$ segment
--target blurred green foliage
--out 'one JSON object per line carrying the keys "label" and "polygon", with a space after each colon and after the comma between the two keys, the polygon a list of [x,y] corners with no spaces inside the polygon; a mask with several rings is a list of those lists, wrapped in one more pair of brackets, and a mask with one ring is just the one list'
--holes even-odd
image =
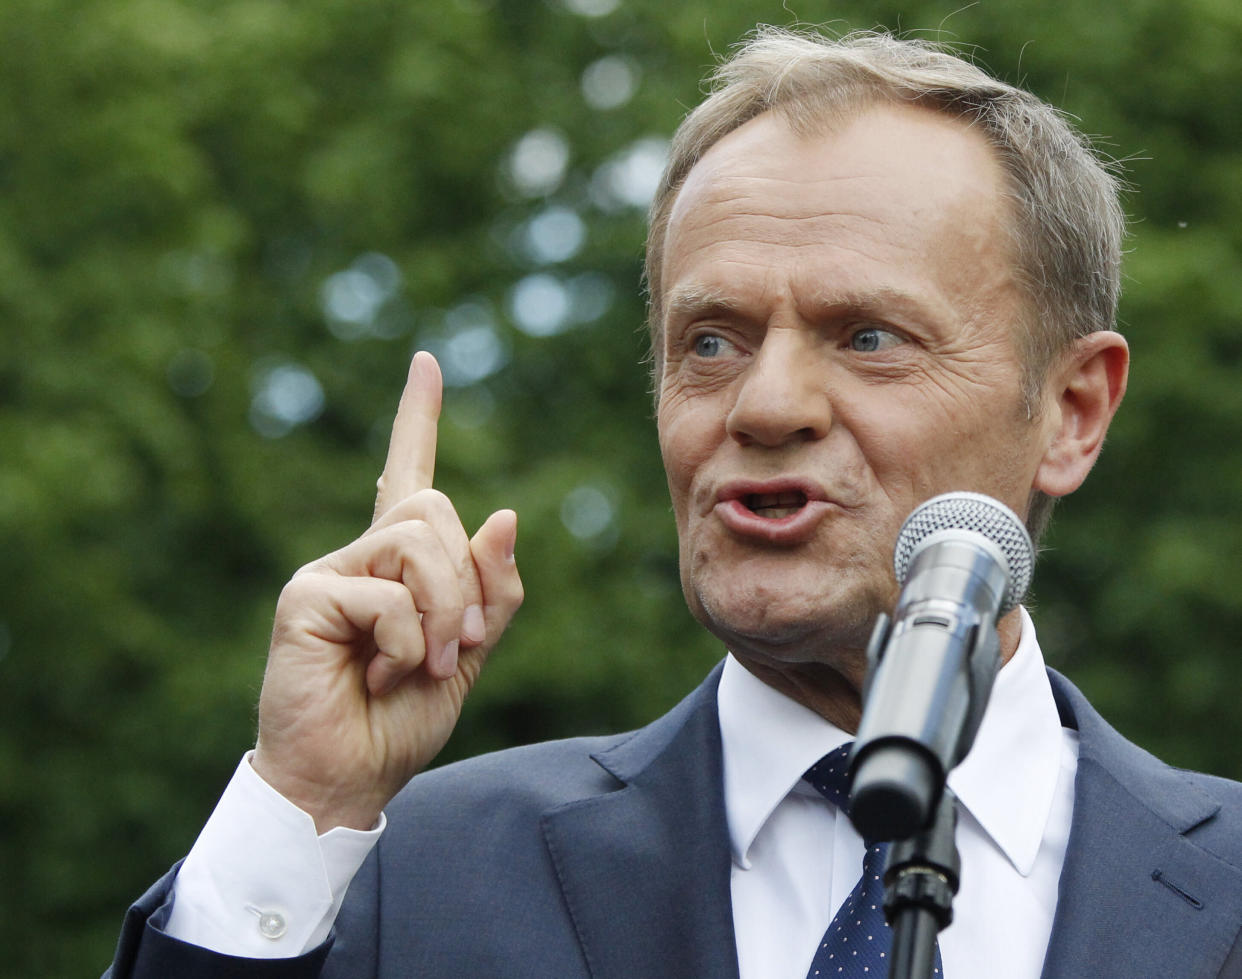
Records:
{"label": "blurred green foliage", "polygon": [[368,0],[9,0],[0,7],[0,579],[0,867],[2,974],[27,977],[93,974],[107,963],[125,905],[188,847],[253,732],[253,714],[276,593],[297,566],[352,539],[364,526],[409,353],[420,345],[438,351],[450,377],[437,480],[473,528],[496,506],[516,507],[527,604],[471,700],[446,758],[533,739],[635,726],[671,706],[721,654],[685,612],[676,575],[675,540],[650,417],[639,281],[644,201],[664,140],[697,96],[703,70],[755,23],[821,23],[836,31],[879,26],[959,42],[1001,77],[1024,84],[1077,116],[1109,153],[1128,160],[1134,225],[1123,319],[1135,356],[1130,394],[1093,481],[1058,513],[1037,578],[1035,612],[1049,661],[1070,673],[1124,732],[1175,763],[1242,777],[1242,669],[1235,652],[1242,625],[1242,274],[1241,6],[1231,0],[1092,2],[1050,9],[1036,0],[786,3],[732,0],[445,0],[435,4]]}

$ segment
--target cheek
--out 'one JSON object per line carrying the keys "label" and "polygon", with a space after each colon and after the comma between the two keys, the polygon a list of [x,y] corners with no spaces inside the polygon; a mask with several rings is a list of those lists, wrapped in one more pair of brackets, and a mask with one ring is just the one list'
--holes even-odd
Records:
{"label": "cheek", "polygon": [[1021,513],[1032,475],[1025,461],[1033,430],[1028,422],[1016,418],[1014,405],[1010,400],[980,398],[968,405],[935,402],[887,414],[877,412],[854,429],[873,476],[893,503],[908,508],[937,493],[960,490],[976,491],[996,496]]}
{"label": "cheek", "polygon": [[675,402],[662,400],[657,417],[659,441],[663,461],[675,502],[678,496],[686,494],[698,469],[709,459],[719,442],[724,430],[723,423],[707,405],[687,401]]}
{"label": "cheek", "polygon": [[669,437],[667,432],[662,426],[660,436],[660,445],[664,468],[675,520],[679,531],[684,531],[686,522],[691,484],[695,470],[694,462],[686,458],[685,448],[678,439]]}
{"label": "cheek", "polygon": [[944,415],[932,406],[910,406],[889,401],[873,406],[873,410],[847,422],[862,464],[877,487],[897,505],[912,505],[918,502],[943,480],[949,470],[961,465],[962,451],[960,419]]}

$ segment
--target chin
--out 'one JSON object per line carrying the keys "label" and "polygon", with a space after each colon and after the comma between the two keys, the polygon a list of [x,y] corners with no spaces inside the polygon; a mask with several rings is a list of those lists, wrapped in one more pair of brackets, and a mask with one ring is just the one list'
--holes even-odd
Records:
{"label": "chin", "polygon": [[699,593],[691,601],[691,610],[703,625],[735,654],[756,656],[773,662],[837,664],[843,652],[865,650],[877,613],[871,603],[844,603],[821,609],[783,608],[780,603],[748,603],[745,607],[713,600],[712,596]]}
{"label": "chin", "polygon": [[891,612],[897,599],[897,586],[890,570],[860,559],[799,549],[776,551],[764,549],[703,547],[683,549],[681,571],[683,590],[692,614],[734,652],[747,648],[783,662],[836,660],[838,651],[865,649],[879,612]]}

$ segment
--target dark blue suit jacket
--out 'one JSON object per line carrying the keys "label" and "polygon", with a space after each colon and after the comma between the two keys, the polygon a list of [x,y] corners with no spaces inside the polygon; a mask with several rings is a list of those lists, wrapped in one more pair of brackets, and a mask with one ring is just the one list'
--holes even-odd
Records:
{"label": "dark blue suit jacket", "polygon": [[[718,670],[673,711],[634,734],[549,743],[497,753],[419,775],[388,808],[389,828],[350,888],[331,942],[299,959],[257,962],[214,955],[168,939],[158,928],[167,917],[171,873],[140,900],[128,914],[110,975],[146,979],[212,977],[375,979],[484,976],[625,979],[737,977],[730,897],[730,852],[723,801],[716,696]],[[1079,730],[1080,748],[1074,815],[1044,976],[1049,977],[1242,977],[1242,784],[1172,769],[1130,743],[1105,723],[1067,679],[1049,672],[1063,725]]]}

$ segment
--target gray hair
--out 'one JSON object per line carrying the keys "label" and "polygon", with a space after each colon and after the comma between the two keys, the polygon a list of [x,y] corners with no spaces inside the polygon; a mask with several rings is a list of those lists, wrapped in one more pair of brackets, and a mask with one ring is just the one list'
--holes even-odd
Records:
{"label": "gray hair", "polygon": [[[1077,338],[1114,327],[1120,288],[1120,262],[1125,226],[1115,165],[1099,157],[1087,139],[1057,110],[1032,94],[1003,82],[934,43],[865,32],[836,40],[810,32],[760,26],[709,76],[710,95],[684,119],[673,137],[669,160],[650,209],[645,272],[648,294],[648,320],[657,372],[659,368],[663,309],[661,273],[667,224],[677,193],[690,170],[717,141],[765,111],[777,110],[796,133],[809,134],[874,104],[914,104],[971,123],[990,144],[1009,179],[1010,227],[1018,284],[1027,301],[1027,312],[1016,326],[1023,355],[1023,395],[1028,415],[1034,416],[1048,367]],[[1053,499],[1035,493],[1027,523],[1036,539],[1050,517]]]}

